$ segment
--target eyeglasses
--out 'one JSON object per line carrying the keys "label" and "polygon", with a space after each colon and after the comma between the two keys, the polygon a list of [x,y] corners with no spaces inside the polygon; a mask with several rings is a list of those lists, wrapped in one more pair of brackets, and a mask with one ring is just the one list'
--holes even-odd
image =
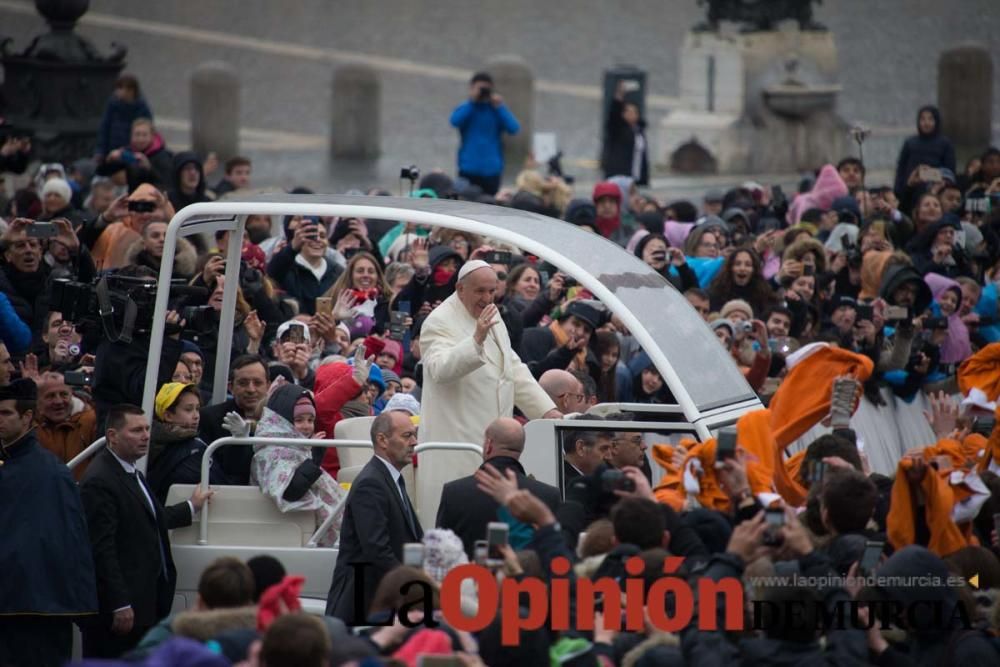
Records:
{"label": "eyeglasses", "polygon": [[508,275],[507,273],[502,271],[495,272],[499,281],[504,281],[507,279]]}
{"label": "eyeglasses", "polygon": [[611,441],[617,444],[622,443],[627,444],[631,444],[637,446],[641,446],[643,442],[642,436],[637,436],[629,438],[623,437],[615,438]]}
{"label": "eyeglasses", "polygon": [[567,396],[574,399],[578,401],[583,401],[585,398],[584,394],[575,393],[571,393],[567,392],[559,395],[558,398],[562,399],[562,398]]}

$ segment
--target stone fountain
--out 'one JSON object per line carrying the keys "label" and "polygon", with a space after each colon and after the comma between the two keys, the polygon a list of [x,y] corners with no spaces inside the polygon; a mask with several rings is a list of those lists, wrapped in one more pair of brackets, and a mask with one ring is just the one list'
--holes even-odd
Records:
{"label": "stone fountain", "polygon": [[4,73],[2,114],[9,125],[31,133],[34,155],[44,161],[61,161],[66,163],[94,152],[95,141],[103,110],[118,75],[124,65],[125,47],[113,44],[109,56],[102,56],[93,45],[74,31],[74,25],[89,7],[89,0],[35,0],[36,8],[49,24],[50,32],[36,37],[23,52],[16,52],[11,48],[12,38],[5,38],[0,45]]}
{"label": "stone fountain", "polygon": [[836,47],[831,33],[812,21],[809,0],[776,0],[766,3],[729,2],[711,3],[708,22],[687,34],[680,53],[680,103],[658,125],[654,142],[673,171],[681,173],[785,174],[810,170],[848,154],[848,127],[835,111],[839,92]]}

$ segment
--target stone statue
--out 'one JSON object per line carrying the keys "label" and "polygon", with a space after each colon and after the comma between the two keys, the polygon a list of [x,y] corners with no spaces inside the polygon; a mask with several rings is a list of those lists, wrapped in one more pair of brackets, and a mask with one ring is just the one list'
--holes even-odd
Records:
{"label": "stone statue", "polygon": [[798,22],[800,30],[823,31],[827,29],[813,20],[812,2],[819,3],[823,0],[698,0],[699,5],[708,4],[708,13],[705,22],[695,27],[694,31],[705,32],[718,32],[720,21],[729,21],[742,24],[741,32],[749,32],[770,31],[775,29],[778,22],[791,19]]}

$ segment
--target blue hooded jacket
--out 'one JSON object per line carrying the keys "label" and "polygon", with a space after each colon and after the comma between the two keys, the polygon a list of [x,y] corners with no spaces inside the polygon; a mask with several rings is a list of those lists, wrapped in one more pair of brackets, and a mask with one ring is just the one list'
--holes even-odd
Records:
{"label": "blue hooded jacket", "polygon": [[460,172],[486,177],[499,175],[503,170],[502,139],[503,132],[513,135],[520,131],[520,124],[505,105],[494,107],[490,102],[474,102],[470,100],[458,106],[453,112],[450,119],[451,125],[459,130],[462,139],[458,154],[458,166]]}

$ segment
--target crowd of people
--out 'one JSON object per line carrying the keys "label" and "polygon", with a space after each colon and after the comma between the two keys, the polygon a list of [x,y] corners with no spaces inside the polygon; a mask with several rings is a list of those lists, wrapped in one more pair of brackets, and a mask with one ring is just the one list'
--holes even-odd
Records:
{"label": "crowd of people", "polygon": [[[1000,460],[1000,430],[994,429],[1000,383],[1000,149],[989,147],[960,167],[934,106],[919,109],[916,134],[903,143],[893,183],[871,183],[859,158],[839,155],[802,178],[795,194],[757,181],[706,193],[698,200],[662,200],[642,189],[650,179],[643,120],[620,88],[609,111],[604,179],[587,192],[531,163],[505,186],[502,138],[521,129],[487,72],[479,72],[449,121],[461,137],[454,176],[436,169],[420,178],[411,197],[472,201],[541,214],[608,239],[664,277],[663,290],[680,290],[766,407],[741,416],[732,434],[698,442],[641,430],[627,412],[586,419],[634,424],[565,430],[561,489],[541,483],[520,463],[526,420],[575,419],[599,403],[670,404],[675,400],[659,369],[617,316],[558,266],[494,239],[397,220],[250,215],[242,241],[226,400],[212,402],[229,231],[178,241],[172,274],[186,284],[170,298],[153,415],[138,409],[146,372],[149,324],[136,317],[132,336],[116,336],[100,297],[82,298],[86,285],[147,295],[159,275],[168,221],[183,207],[255,189],[251,159],[170,151],[134,76],[120,77],[100,127],[95,153],[68,164],[33,162],[29,138],[10,137],[0,149],[0,166],[24,183],[2,202],[0,278],[0,534],[0,666],[59,665],[68,657],[72,622],[80,626],[87,658],[159,660],[148,664],[265,665],[419,664],[420,658],[441,653],[464,665],[551,664],[608,665],[713,664],[996,664],[1000,659]],[[430,626],[410,581],[438,592],[446,572],[470,561],[487,565],[501,578],[569,579],[574,610],[579,579],[640,576],[647,590],[663,577],[743,581],[753,630],[596,629],[538,623],[513,647],[503,645],[499,616],[478,633]],[[321,546],[340,546],[324,619],[298,611],[300,581],[273,558],[216,560],[201,575],[197,608],[169,615],[176,578],[167,530],[189,524],[220,485],[255,485],[283,511],[315,510]],[[207,444],[229,435],[309,439],[331,437],[341,419],[372,416],[373,458],[344,485],[337,449],[288,446],[225,447],[211,461],[210,485],[167,507],[170,486],[199,483]],[[422,457],[415,463],[442,487],[434,527],[423,527],[404,482],[417,439],[481,443],[483,464],[473,477],[450,475],[447,458]],[[805,605],[805,624],[761,618],[760,603]],[[861,602],[861,627],[822,623],[840,603]],[[485,558],[478,545],[496,521],[508,525],[509,543]],[[65,465],[101,436],[108,439],[102,452],[70,469]],[[477,613],[477,591],[462,588],[462,608]],[[403,562],[404,547],[421,543],[421,563]],[[568,575],[552,573],[558,557],[574,564]],[[679,571],[663,574],[669,556],[685,559]],[[875,619],[886,601],[899,607],[892,618]],[[373,564],[363,583],[351,563]]]}

